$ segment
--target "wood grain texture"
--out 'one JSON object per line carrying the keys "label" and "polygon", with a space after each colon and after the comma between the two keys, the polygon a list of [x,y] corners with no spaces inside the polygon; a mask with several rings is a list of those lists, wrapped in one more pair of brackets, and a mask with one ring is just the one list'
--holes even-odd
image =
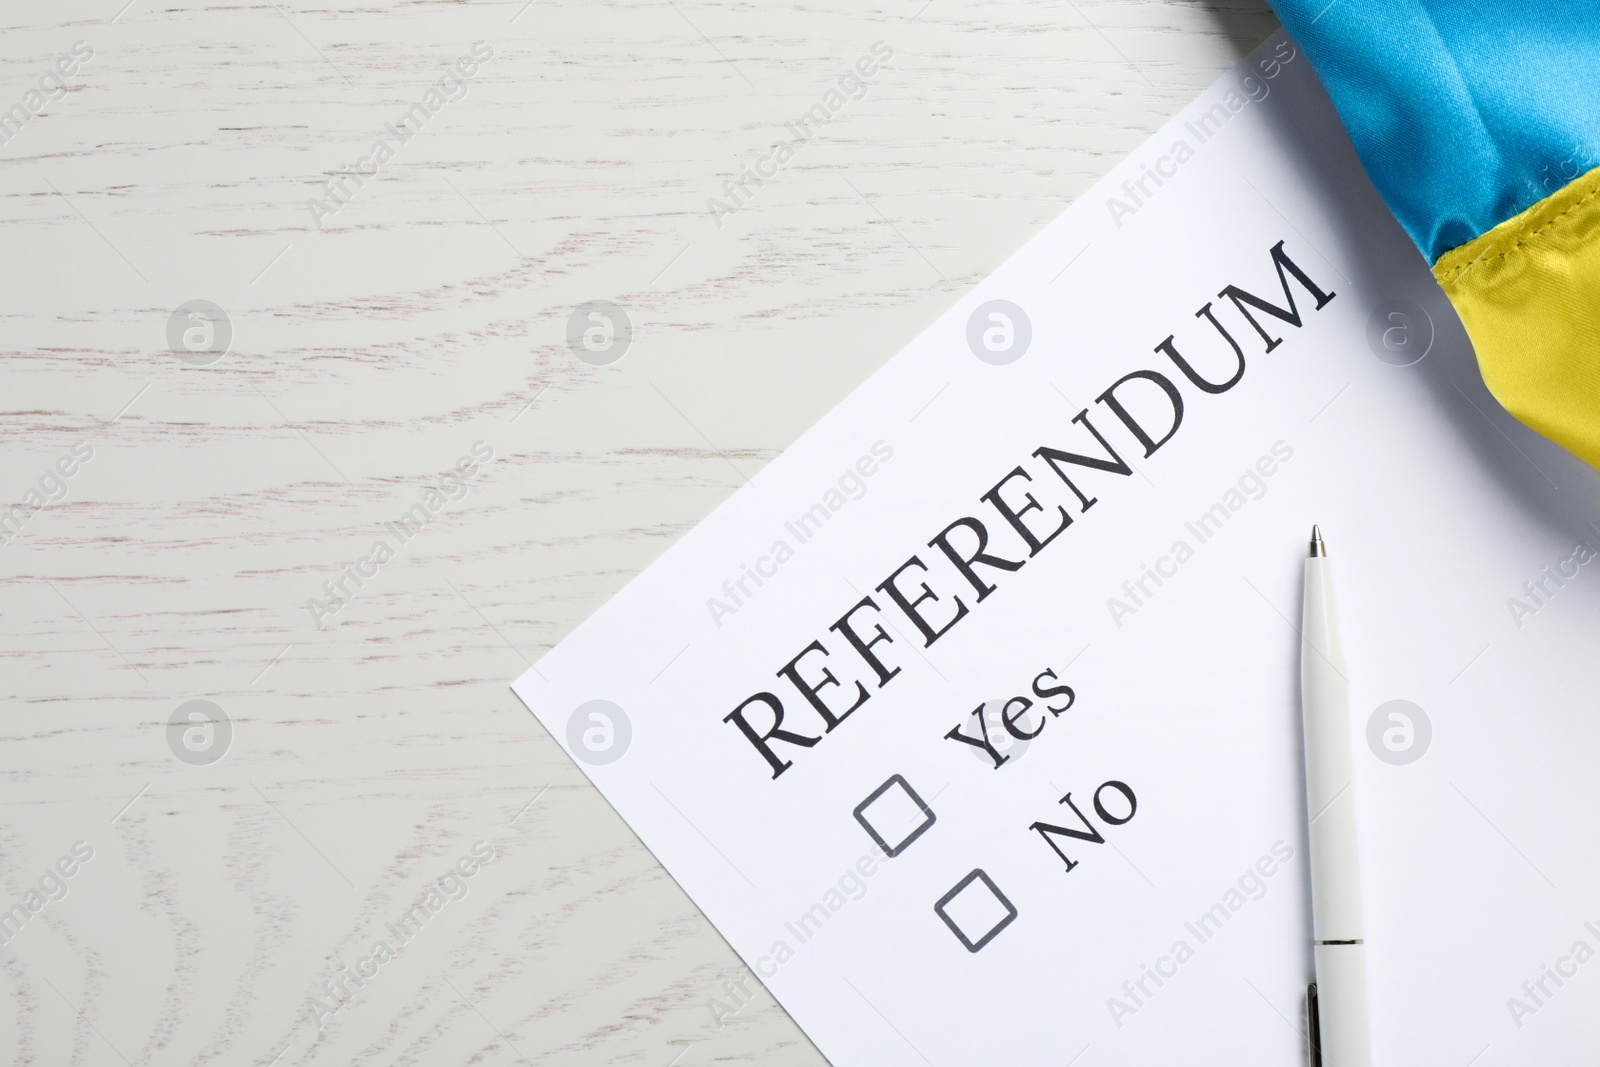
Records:
{"label": "wood grain texture", "polygon": [[[0,550],[0,686],[7,700],[0,760],[0,907],[24,906],[0,951],[0,1040],[16,1064],[818,1064],[824,1060],[758,985],[743,1003],[724,989],[748,974],[714,930],[511,694],[507,684],[1273,27],[1260,4],[1129,0],[757,4],[711,0],[349,3],[75,0],[6,8],[0,110],[22,102],[78,40],[94,55],[0,146],[1,497],[20,504],[80,441],[94,453]],[[879,40],[895,55],[781,171],[720,225],[706,206]],[[306,606],[478,441],[494,451],[467,486],[321,625]],[[481,39],[494,56],[318,229],[307,205]],[[306,1000],[363,956],[480,840],[496,853],[320,1028]],[[624,306],[636,333],[620,363],[590,367],[567,349],[567,317],[594,298]],[[167,348],[168,315],[195,298],[222,306],[234,328],[230,351],[211,366],[188,366]],[[192,698],[219,704],[233,725],[227,756],[205,767],[180,762],[169,747],[168,716]],[[27,896],[79,840],[94,851],[34,913]],[[714,1026],[713,997],[739,1010]]]}

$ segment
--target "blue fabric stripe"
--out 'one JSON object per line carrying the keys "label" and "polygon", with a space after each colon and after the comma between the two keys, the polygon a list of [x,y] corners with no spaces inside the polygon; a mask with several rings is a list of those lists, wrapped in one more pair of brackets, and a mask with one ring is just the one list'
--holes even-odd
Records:
{"label": "blue fabric stripe", "polygon": [[1338,110],[1375,185],[1428,261],[1485,233],[1600,164],[1600,0],[1275,0],[1271,1],[1283,23],[1317,71]]}

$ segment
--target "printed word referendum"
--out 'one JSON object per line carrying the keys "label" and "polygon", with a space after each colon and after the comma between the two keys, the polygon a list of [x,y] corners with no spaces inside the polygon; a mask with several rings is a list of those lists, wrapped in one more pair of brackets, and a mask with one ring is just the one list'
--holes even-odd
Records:
{"label": "printed word referendum", "polygon": [[[928,647],[945,638],[1030,561],[1062,538],[1099,500],[1097,493],[1112,491],[1135,472],[1117,449],[1135,445],[1147,459],[1176,440],[1188,404],[1224,395],[1241,383],[1248,368],[1244,348],[1223,320],[1235,320],[1234,330],[1251,329],[1269,354],[1285,344],[1284,327],[1303,329],[1334,297],[1291,258],[1282,239],[1269,249],[1271,273],[1282,293],[1270,299],[1229,283],[1217,295],[1234,310],[1221,316],[1209,300],[1193,315],[1211,327],[1181,344],[1172,333],[1153,347],[1166,369],[1133,369],[1109,384],[1094,400],[1111,419],[1109,434],[1094,423],[1087,407],[1069,421],[977,496],[983,507],[953,519],[925,543],[935,554],[911,553],[866,595],[853,604],[774,673],[782,685],[759,689],[738,701],[723,717],[778,779],[804,751],[817,746],[901,672],[905,656],[895,650],[909,631]],[[881,555],[889,546],[863,546],[862,556]],[[883,626],[890,612],[907,624]]]}

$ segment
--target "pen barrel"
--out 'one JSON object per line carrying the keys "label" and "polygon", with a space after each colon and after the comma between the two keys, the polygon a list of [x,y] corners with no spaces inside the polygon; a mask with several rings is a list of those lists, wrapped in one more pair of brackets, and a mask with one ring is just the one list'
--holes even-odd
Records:
{"label": "pen barrel", "polygon": [[1314,950],[1317,985],[1317,1008],[1320,1020],[1319,1038],[1322,1067],[1370,1067],[1370,1042],[1367,1022],[1364,944],[1350,945],[1317,945]]}
{"label": "pen barrel", "polygon": [[1316,942],[1363,940],[1347,689],[1343,659],[1334,612],[1326,557],[1312,557],[1305,561],[1305,593],[1301,657],[1301,674],[1313,912],[1313,937]]}
{"label": "pen barrel", "polygon": [[1301,680],[1306,769],[1314,950],[1320,1042],[1320,1063],[1325,1067],[1370,1067],[1370,1051],[1366,999],[1363,932],[1347,684],[1326,556],[1306,559],[1301,654]]}

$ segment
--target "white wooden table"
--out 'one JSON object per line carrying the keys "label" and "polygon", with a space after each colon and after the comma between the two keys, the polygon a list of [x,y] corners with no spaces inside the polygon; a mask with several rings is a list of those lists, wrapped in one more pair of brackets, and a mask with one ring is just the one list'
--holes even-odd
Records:
{"label": "white wooden table", "polygon": [[[1273,27],[1255,0],[1096,0],[1000,5],[950,0],[759,5],[702,0],[313,3],[16,2],[5,7],[0,86],[0,357],[4,364],[0,620],[5,706],[0,862],[0,1045],[17,1064],[821,1064],[819,1055],[514,696],[507,684]],[[580,360],[566,338],[574,308],[596,299],[624,308],[632,343]],[[816,104],[829,117],[779,165],[771,151]],[[774,175],[729,202],[744,166]],[[194,699],[212,702],[227,722],[179,714]],[[444,476],[481,441],[471,477]],[[736,1010],[715,1026],[712,1000]]]}

